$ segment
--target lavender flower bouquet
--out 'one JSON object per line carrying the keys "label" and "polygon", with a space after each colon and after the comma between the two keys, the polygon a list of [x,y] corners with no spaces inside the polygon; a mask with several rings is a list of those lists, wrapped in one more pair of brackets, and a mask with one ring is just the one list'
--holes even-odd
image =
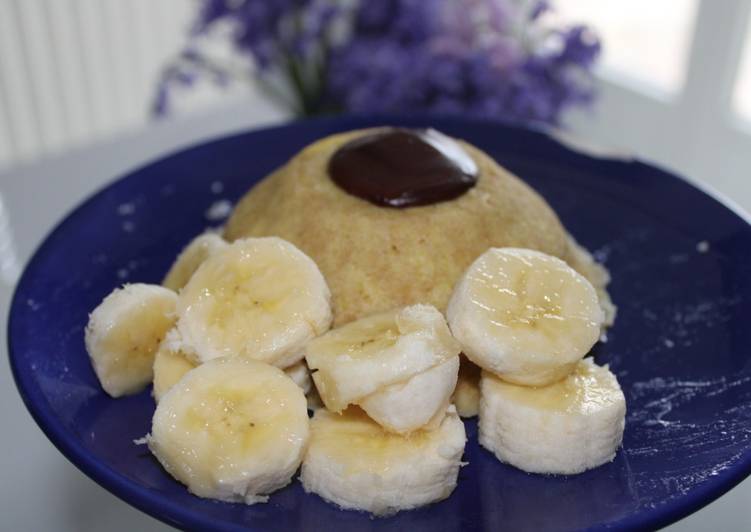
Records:
{"label": "lavender flower bouquet", "polygon": [[[283,0],[204,0],[181,58],[166,69],[155,102],[155,112],[161,115],[170,111],[172,90],[193,84],[201,77],[222,86],[240,79],[253,79],[299,116],[336,112],[431,112],[486,117],[517,123],[558,125],[564,108],[589,102],[594,96],[591,68],[601,48],[597,38],[585,26],[559,27],[548,22],[549,2],[537,0]],[[201,42],[218,33],[236,56],[232,62],[214,60]]]}

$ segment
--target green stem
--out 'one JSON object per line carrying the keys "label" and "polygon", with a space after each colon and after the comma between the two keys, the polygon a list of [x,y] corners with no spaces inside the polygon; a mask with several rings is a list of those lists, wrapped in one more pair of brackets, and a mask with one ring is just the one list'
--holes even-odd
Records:
{"label": "green stem", "polygon": [[296,109],[297,114],[306,115],[310,113],[310,101],[305,87],[305,83],[300,66],[299,62],[294,59],[290,54],[286,54],[286,61],[287,73],[292,87],[298,98],[298,109]]}
{"label": "green stem", "polygon": [[262,76],[256,75],[254,79],[261,91],[272,100],[276,102],[281,106],[287,109],[292,109],[296,114],[295,106],[296,108],[297,103],[282,95],[279,90],[278,90]]}

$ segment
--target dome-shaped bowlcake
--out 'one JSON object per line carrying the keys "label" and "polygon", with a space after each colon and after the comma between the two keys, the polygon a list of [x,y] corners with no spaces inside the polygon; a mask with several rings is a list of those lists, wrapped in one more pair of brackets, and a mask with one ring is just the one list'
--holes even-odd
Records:
{"label": "dome-shaped bowlcake", "polygon": [[562,258],[590,279],[606,300],[607,271],[592,262],[588,254],[574,243],[553,211],[541,196],[477,148],[459,141],[476,163],[479,171],[476,185],[455,199],[433,204],[400,209],[378,206],[345,192],[331,180],[328,173],[329,159],[343,144],[374,130],[360,130],[329,136],[310,145],[250,190],[237,205],[226,227],[225,237],[229,240],[252,236],[277,236],[290,241],[316,261],[331,289],[335,326],[377,312],[418,303],[431,304],[444,311],[457,280],[472,261],[491,247],[519,247],[535,249]]}

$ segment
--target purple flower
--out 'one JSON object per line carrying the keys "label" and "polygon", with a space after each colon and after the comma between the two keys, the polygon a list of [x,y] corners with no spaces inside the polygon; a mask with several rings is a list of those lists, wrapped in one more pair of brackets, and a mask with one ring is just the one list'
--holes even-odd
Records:
{"label": "purple flower", "polygon": [[600,51],[600,44],[597,38],[588,27],[579,25],[571,28],[563,34],[564,46],[559,56],[558,60],[562,62],[578,65],[585,68],[590,67],[594,62],[598,56]]}
{"label": "purple flower", "polygon": [[530,10],[529,17],[530,20],[533,21],[537,20],[540,16],[551,9],[550,3],[546,0],[537,0]]}
{"label": "purple flower", "polygon": [[[423,111],[497,118],[515,122],[557,124],[565,107],[589,102],[594,96],[591,69],[601,47],[591,30],[581,26],[543,30],[541,15],[552,8],[547,0],[524,2],[506,0],[363,0],[348,8],[339,0],[205,0],[192,33],[194,38],[205,35],[220,21],[230,22],[233,48],[255,60],[260,76],[275,75],[287,80],[298,100],[298,112],[305,114],[338,110],[357,112],[406,112]],[[164,82],[157,96],[157,107],[166,108],[167,92]],[[170,82],[190,83],[190,77],[173,69]]]}
{"label": "purple flower", "polygon": [[373,35],[380,35],[389,30],[389,26],[391,22],[396,16],[400,4],[399,0],[380,0],[378,1],[364,2],[356,12],[354,17],[353,30],[355,34],[362,36]]}
{"label": "purple flower", "polygon": [[599,51],[599,44],[590,31],[581,26],[552,32],[547,38],[559,40],[559,47],[539,46],[539,50],[526,50],[521,26],[537,19],[542,11],[548,9],[547,3],[537,2],[530,13],[521,12],[515,3],[497,0],[467,0],[463,2],[391,0],[380,4],[380,9],[366,7],[357,14],[362,33],[354,32],[349,43],[335,50],[330,58],[327,98],[348,110],[359,112],[378,112],[429,111],[486,117],[490,116],[514,122],[558,124],[563,109],[567,106],[588,101],[593,96],[589,70]]}
{"label": "purple flower", "polygon": [[328,0],[206,0],[203,5],[192,33],[195,37],[210,30],[213,25],[221,21],[228,21],[234,24],[233,42],[237,49],[251,54],[262,69],[274,66],[276,62],[285,60],[284,56],[292,54],[304,58],[311,47],[322,35],[339,10],[335,4]]}

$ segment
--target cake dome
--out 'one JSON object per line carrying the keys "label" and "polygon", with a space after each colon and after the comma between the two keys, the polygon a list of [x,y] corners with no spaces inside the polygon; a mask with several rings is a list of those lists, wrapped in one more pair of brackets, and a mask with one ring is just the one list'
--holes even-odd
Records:
{"label": "cake dome", "polygon": [[474,260],[490,247],[514,247],[529,248],[562,258],[588,278],[598,288],[603,306],[610,307],[605,288],[609,276],[569,235],[552,209],[539,194],[480,150],[458,139],[454,145],[475,162],[476,180],[472,186],[449,199],[399,208],[375,203],[347,191],[330,177],[330,161],[341,149],[362,138],[391,130],[380,128],[332,135],[310,145],[256,185],[240,200],[226,226],[225,236],[229,241],[244,237],[277,236],[290,241],[316,261],[331,289],[335,326],[378,312],[417,303],[431,304],[444,311],[457,279]]}

